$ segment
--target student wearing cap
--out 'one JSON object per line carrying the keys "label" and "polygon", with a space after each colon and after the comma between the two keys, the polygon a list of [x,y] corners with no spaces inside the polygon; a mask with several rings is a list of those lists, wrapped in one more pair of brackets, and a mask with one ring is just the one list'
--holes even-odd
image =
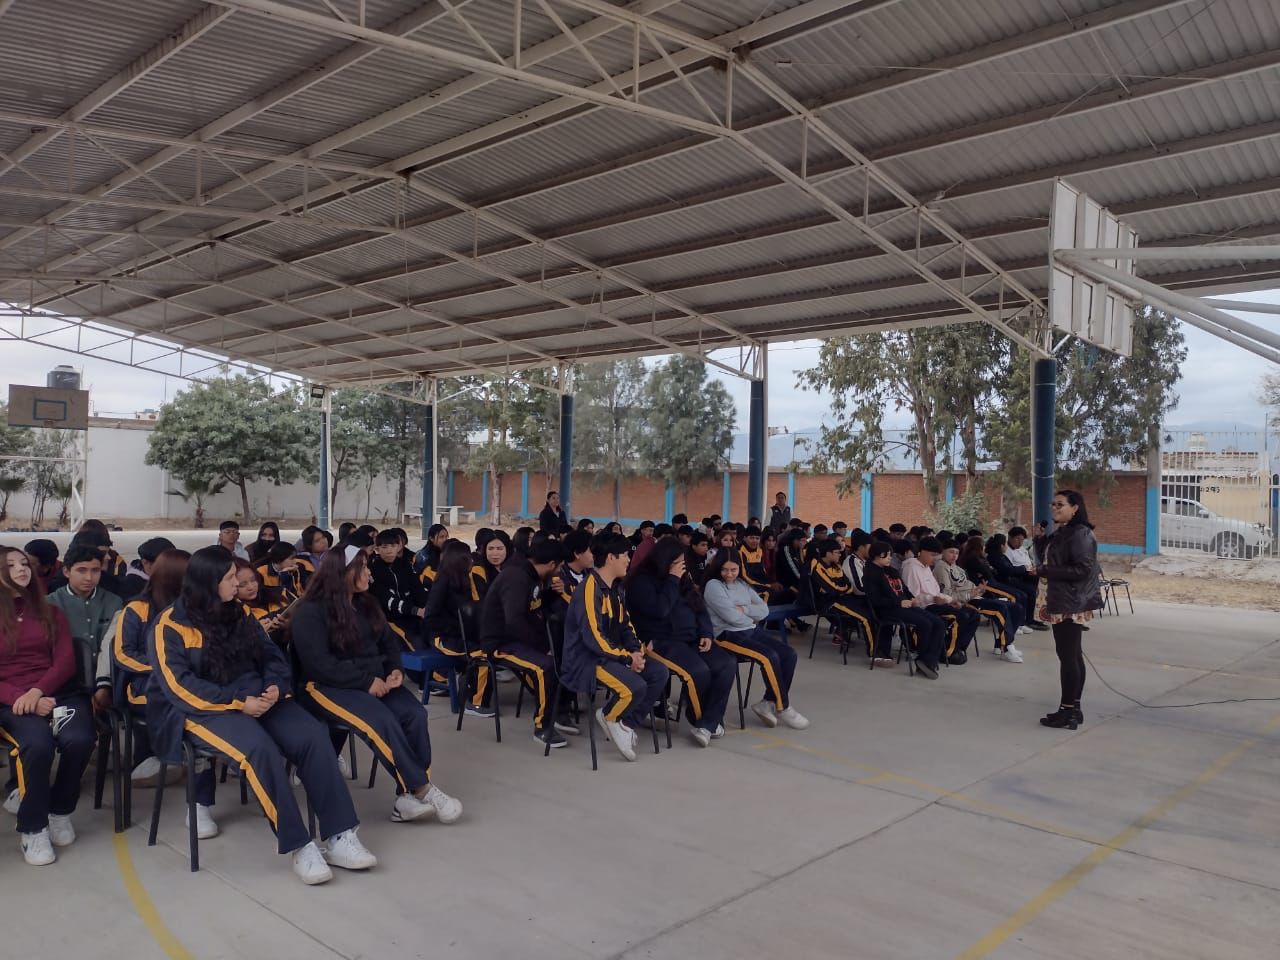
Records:
{"label": "student wearing cap", "polygon": [[944,592],[932,570],[941,555],[943,549],[935,537],[921,537],[918,546],[919,556],[905,560],[902,574],[908,588],[924,609],[937,615],[949,623],[949,644],[944,652],[953,666],[967,662],[967,650],[975,635],[980,619],[978,612],[961,601]]}
{"label": "student wearing cap", "polygon": [[578,733],[577,727],[549,715],[558,687],[556,666],[551,656],[543,612],[547,581],[563,558],[563,548],[558,541],[548,539],[530,547],[529,556],[513,559],[489,585],[481,603],[479,636],[482,649],[516,673],[538,699],[533,719],[535,742],[557,748],[567,745],[562,733]]}
{"label": "student wearing cap", "polygon": [[240,541],[240,528],[237,521],[228,519],[223,521],[219,525],[218,544],[231,553],[234,557],[248,562],[250,558],[248,551]]}
{"label": "student wearing cap", "polygon": [[50,580],[61,574],[61,565],[59,561],[59,549],[54,541],[47,539],[33,539],[27,543],[23,549],[26,554],[39,587],[42,591],[47,593]]}
{"label": "student wearing cap", "polygon": [[141,594],[145,588],[156,560],[163,551],[174,549],[174,544],[165,537],[155,537],[144,541],[138,548],[139,557],[131,562],[128,573],[121,582],[121,599],[126,602]]}

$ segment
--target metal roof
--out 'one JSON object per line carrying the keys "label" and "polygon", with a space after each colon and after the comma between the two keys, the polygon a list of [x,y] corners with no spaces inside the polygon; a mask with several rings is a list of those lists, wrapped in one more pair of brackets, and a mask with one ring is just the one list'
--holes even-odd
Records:
{"label": "metal roof", "polygon": [[[796,338],[983,318],[1017,332],[1046,296],[1051,183],[1065,177],[1132,224],[1149,246],[1280,238],[1280,8],[1271,0],[760,0],[282,0],[115,0],[0,0],[0,336],[35,316],[56,315],[329,383],[378,382],[678,350],[693,352]],[[1174,287],[1262,285],[1280,280],[1280,262],[1141,263],[1140,273]]]}

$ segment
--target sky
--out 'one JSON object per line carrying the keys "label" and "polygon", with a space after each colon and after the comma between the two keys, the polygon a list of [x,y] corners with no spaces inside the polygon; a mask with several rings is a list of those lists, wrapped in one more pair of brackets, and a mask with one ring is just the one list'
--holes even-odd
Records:
{"label": "sky", "polygon": [[[1265,422],[1265,411],[1258,399],[1260,381],[1272,366],[1264,359],[1184,323],[1188,354],[1177,389],[1181,401],[1165,426],[1214,421],[1230,422],[1261,429]],[[61,363],[81,368],[90,393],[91,411],[96,415],[127,415],[158,407],[185,386],[185,381],[100,360],[83,357],[38,344],[0,341],[0,384],[16,383],[43,384],[46,371]],[[829,403],[821,394],[799,390],[795,375],[818,361],[817,340],[771,345],[769,356],[769,425],[794,432],[818,426]],[[738,414],[738,432],[747,432],[748,382],[710,368],[731,392]],[[1280,316],[1248,314],[1246,319],[1272,330],[1280,331]],[[1249,299],[1280,303],[1280,290],[1247,295]],[[892,430],[909,427],[906,416],[890,413],[886,420]]]}

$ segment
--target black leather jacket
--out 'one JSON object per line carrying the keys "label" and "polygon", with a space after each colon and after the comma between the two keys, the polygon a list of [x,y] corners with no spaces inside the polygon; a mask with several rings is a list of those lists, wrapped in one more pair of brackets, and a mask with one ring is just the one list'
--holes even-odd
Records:
{"label": "black leather jacket", "polygon": [[1047,581],[1045,607],[1049,614],[1072,614],[1101,608],[1103,604],[1100,588],[1097,558],[1097,543],[1091,528],[1083,524],[1069,524],[1056,529],[1044,542],[1043,561],[1038,574]]}

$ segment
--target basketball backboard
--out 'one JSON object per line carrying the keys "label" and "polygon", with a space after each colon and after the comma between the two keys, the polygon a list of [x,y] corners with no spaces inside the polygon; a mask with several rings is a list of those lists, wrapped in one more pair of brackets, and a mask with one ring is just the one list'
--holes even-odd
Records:
{"label": "basketball backboard", "polygon": [[59,389],[10,383],[8,402],[8,422],[10,426],[37,427],[77,430],[86,430],[88,426],[88,391]]}

